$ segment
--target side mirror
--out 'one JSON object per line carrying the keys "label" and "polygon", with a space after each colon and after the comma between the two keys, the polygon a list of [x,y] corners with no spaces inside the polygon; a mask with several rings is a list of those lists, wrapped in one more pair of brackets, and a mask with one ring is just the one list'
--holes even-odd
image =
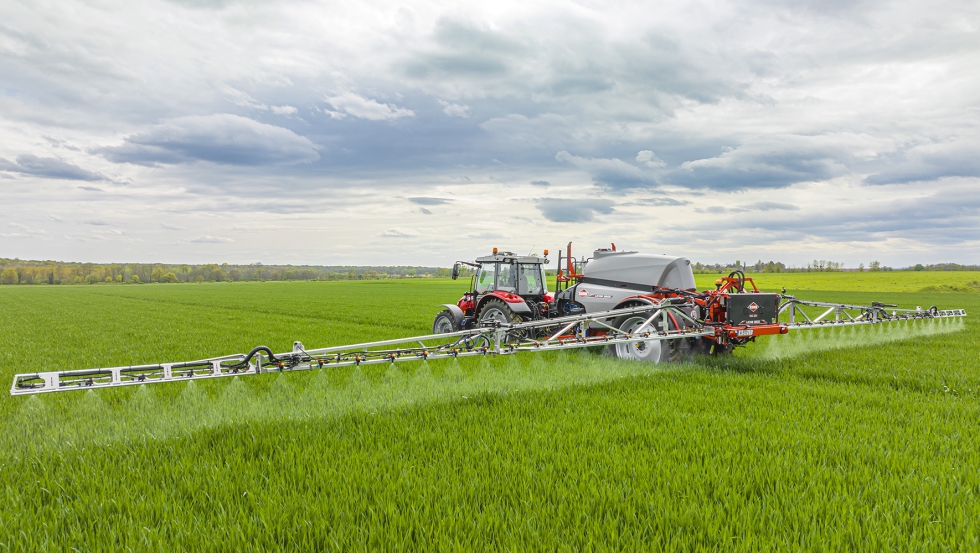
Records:
{"label": "side mirror", "polygon": [[461,266],[462,265],[459,262],[455,263],[452,270],[452,274],[451,276],[453,280],[457,280],[460,274]]}

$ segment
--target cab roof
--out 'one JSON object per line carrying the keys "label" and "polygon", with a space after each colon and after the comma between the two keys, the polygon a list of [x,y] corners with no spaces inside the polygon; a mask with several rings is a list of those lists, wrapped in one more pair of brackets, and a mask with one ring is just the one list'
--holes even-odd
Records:
{"label": "cab roof", "polygon": [[511,252],[499,252],[490,256],[478,257],[476,260],[477,263],[504,262],[510,262],[534,264],[542,264],[546,262],[546,258],[534,256],[523,256],[517,255]]}

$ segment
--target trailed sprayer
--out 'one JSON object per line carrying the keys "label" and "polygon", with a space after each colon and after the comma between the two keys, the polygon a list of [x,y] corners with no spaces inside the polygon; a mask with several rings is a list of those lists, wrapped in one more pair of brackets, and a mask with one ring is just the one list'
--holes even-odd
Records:
{"label": "trailed sprayer", "polygon": [[762,337],[809,329],[959,318],[967,316],[964,309],[904,308],[879,302],[863,305],[802,300],[790,295],[760,292],[753,281],[738,270],[716,281],[713,289],[697,291],[689,259],[617,250],[615,246],[595,250],[590,258],[574,259],[569,242],[564,257],[559,252],[554,290],[549,292],[544,268],[549,262],[547,249],[543,257],[517,255],[495,249],[490,255],[454,264],[452,276],[457,280],[466,264],[474,269],[468,289],[456,303],[445,304],[434,320],[433,334],[314,349],[295,341],[291,352],[277,353],[262,345],[249,352],[191,361],[76,370],[51,370],[16,375],[10,393],[18,395],[240,376],[265,373],[479,356],[495,356],[592,347],[601,348],[617,358],[649,362],[677,361],[691,355],[722,355]]}

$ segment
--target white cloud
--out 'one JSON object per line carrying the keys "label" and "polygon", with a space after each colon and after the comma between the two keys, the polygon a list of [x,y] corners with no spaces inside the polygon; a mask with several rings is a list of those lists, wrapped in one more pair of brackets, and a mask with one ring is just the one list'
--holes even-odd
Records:
{"label": "white cloud", "polygon": [[298,112],[297,108],[287,105],[282,106],[271,106],[271,111],[276,114],[283,115],[292,115]]}
{"label": "white cloud", "polygon": [[263,110],[269,109],[268,106],[263,103],[257,101],[250,95],[246,92],[229,86],[221,86],[222,90],[231,102],[239,106]]}
{"label": "white cloud", "polygon": [[201,235],[187,240],[192,243],[230,243],[235,241],[227,237],[207,235]]}
{"label": "white cloud", "polygon": [[380,234],[379,236],[391,238],[407,238],[416,237],[420,235],[416,230],[401,228],[389,228]]}
{"label": "white cloud", "polygon": [[[365,98],[351,92],[347,92],[336,96],[328,96],[324,100],[332,106],[335,110],[359,118],[374,121],[392,120],[404,117],[412,117],[416,115],[412,110],[398,107],[393,104],[383,104],[371,99]],[[335,117],[331,111],[331,117]]]}
{"label": "white cloud", "polygon": [[42,229],[35,229],[23,224],[11,222],[7,225],[13,228],[15,232],[5,233],[0,233],[0,237],[11,238],[26,238],[42,236],[48,233]]}
{"label": "white cloud", "polygon": [[443,112],[448,115],[455,117],[468,118],[470,106],[452,103],[439,99],[439,103],[444,107]]}
{"label": "white cloud", "polygon": [[666,162],[656,156],[654,152],[650,150],[639,151],[636,157],[636,161],[644,164],[653,169],[661,169],[667,166]]}

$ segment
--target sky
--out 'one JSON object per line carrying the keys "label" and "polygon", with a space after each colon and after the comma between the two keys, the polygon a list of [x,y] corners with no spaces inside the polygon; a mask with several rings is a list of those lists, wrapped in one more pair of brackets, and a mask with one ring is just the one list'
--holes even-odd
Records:
{"label": "sky", "polygon": [[980,263],[980,4],[975,2],[753,1],[646,2],[350,2],[235,0],[0,0],[0,257],[100,262],[229,263],[446,266],[499,249],[523,253],[555,252],[572,241],[576,256],[615,242],[617,248],[685,256],[701,263],[778,260],[797,267],[817,259],[857,264]]}

